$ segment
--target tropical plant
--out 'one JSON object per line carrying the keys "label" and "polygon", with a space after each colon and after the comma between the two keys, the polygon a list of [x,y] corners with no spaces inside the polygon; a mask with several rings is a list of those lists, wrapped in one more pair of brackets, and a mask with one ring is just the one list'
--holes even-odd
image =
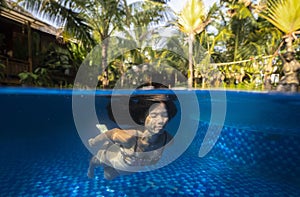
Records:
{"label": "tropical plant", "polygon": [[[212,38],[215,40],[215,50],[213,54],[213,58],[215,62],[224,62],[220,68],[225,73],[231,73],[234,69],[235,77],[231,74],[226,74],[226,82],[233,83],[237,80],[240,84],[247,81],[248,82],[255,79],[257,74],[253,71],[255,66],[255,62],[260,62],[260,72],[265,76],[270,75],[273,70],[272,68],[273,64],[273,58],[278,48],[282,34],[279,30],[272,25],[265,19],[256,14],[261,11],[265,6],[262,4],[255,4],[255,1],[243,0],[222,0],[221,3],[220,15],[222,18],[215,26],[217,29],[218,34]],[[265,57],[263,61],[257,61],[257,58]],[[232,71],[228,68],[232,68],[233,63],[235,67]],[[237,76],[246,76],[241,78]],[[233,79],[237,77],[239,80]]]}
{"label": "tropical plant", "polygon": [[188,56],[189,62],[188,83],[188,87],[191,88],[193,87],[193,75],[194,71],[193,64],[194,64],[193,59],[193,44],[195,35],[201,33],[210,22],[210,20],[207,16],[205,12],[205,9],[204,4],[202,0],[189,0],[179,14],[177,23],[180,30],[181,31],[188,35],[188,43],[189,49]]}
{"label": "tropical plant", "polygon": [[[102,71],[105,71],[107,64],[107,59],[109,43],[109,39],[116,30],[122,30],[124,26],[130,26],[132,15],[130,8],[127,4],[127,0],[92,0],[88,1],[76,0],[53,1],[43,0],[19,0],[21,4],[31,11],[36,12],[40,15],[59,26],[63,26],[63,33],[64,37],[74,38],[78,41],[84,43],[85,47],[90,49],[96,45],[94,44],[101,44],[102,49],[101,52],[101,59]],[[149,13],[138,16],[140,17],[150,17]],[[155,1],[155,2],[164,4],[167,1]]]}
{"label": "tropical plant", "polygon": [[120,53],[113,60],[109,65],[109,69],[115,73],[116,80],[119,79],[121,80],[121,87],[126,87],[123,85],[127,85],[127,87],[131,87],[134,84],[138,84],[144,82],[143,75],[147,73],[145,69],[147,66],[147,71],[149,71],[155,67],[159,67],[159,61],[161,58],[158,51],[153,49],[156,46],[152,46],[152,42],[157,32],[153,31],[149,31],[148,27],[141,27],[137,28],[129,29],[123,32],[125,34],[124,37],[119,37],[111,40],[112,44],[116,47],[117,46]]}
{"label": "tropical plant", "polygon": [[83,43],[77,43],[71,42],[66,46],[68,47],[68,51],[69,57],[71,61],[72,65],[72,68],[76,71],[78,70],[81,64],[87,55],[88,54],[88,50],[84,47]]}
{"label": "tropical plant", "polygon": [[274,26],[286,34],[283,37],[284,40],[286,45],[286,50],[291,52],[294,51],[293,42],[295,40],[297,40],[297,34],[300,34],[300,5],[298,0],[277,0],[275,1],[271,0],[267,0],[266,3],[267,4],[266,9],[261,12],[260,16],[264,18],[274,25]]}
{"label": "tropical plant", "polygon": [[30,72],[22,72],[18,74],[19,78],[20,78],[20,82],[25,85],[32,86],[37,85],[37,83],[38,75],[34,73]]}
{"label": "tropical plant", "polygon": [[[143,66],[143,64],[147,64],[152,63],[158,59],[160,59],[152,48],[151,46],[157,35],[158,24],[172,16],[172,11],[167,9],[169,8],[164,4],[151,1],[142,1],[140,2],[136,2],[129,5],[127,10],[130,22],[126,22],[120,31],[117,32],[116,36],[113,36],[113,39],[108,39],[112,46],[108,53],[113,53],[117,51],[119,53],[115,59],[111,62],[109,62],[108,68],[108,76],[115,81],[121,78],[121,86],[125,85],[126,80],[133,78],[133,72],[129,73],[133,65]],[[124,75],[125,73],[131,75],[126,78]],[[116,46],[119,50],[114,50]],[[128,81],[127,85],[131,83]],[[125,72],[129,71],[128,73]]]}
{"label": "tropical plant", "polygon": [[[68,82],[72,82],[69,76],[74,74],[77,70],[82,60],[78,56],[79,51],[73,44],[68,48],[62,48],[57,46],[53,44],[48,45],[48,50],[40,54],[40,65],[35,65],[35,69],[31,72],[23,72],[18,75],[22,84],[33,86],[44,86],[48,87],[55,86],[59,86],[62,81]],[[69,51],[71,47],[74,51]]]}
{"label": "tropical plant", "polygon": [[[265,19],[273,25],[277,31],[281,31],[280,38],[277,37],[277,48],[273,56],[270,60],[267,69],[267,71],[271,70],[271,65],[275,58],[279,53],[283,45],[287,52],[295,52],[295,44],[298,48],[297,38],[298,40],[297,34],[300,34],[300,6],[297,0],[266,0],[262,1],[263,9],[260,10],[260,16]],[[269,77],[270,73],[267,72],[265,75],[265,82]]]}
{"label": "tropical plant", "polygon": [[49,70],[45,68],[39,67],[32,72],[23,72],[18,74],[21,84],[25,85],[26,86],[36,86],[51,87],[54,85],[53,81],[50,76]]}

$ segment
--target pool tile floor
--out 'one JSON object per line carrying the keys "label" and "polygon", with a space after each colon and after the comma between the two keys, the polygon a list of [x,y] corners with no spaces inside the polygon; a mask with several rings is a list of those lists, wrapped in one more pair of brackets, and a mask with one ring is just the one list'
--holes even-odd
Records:
{"label": "pool tile floor", "polygon": [[95,179],[88,179],[86,175],[90,154],[80,141],[69,143],[58,143],[53,147],[48,147],[49,142],[41,140],[34,140],[30,143],[23,144],[20,142],[1,143],[0,179],[0,196],[106,196],[127,196],[131,197],[140,196],[237,196],[300,196],[300,181],[293,181],[285,180],[280,177],[265,175],[261,171],[260,174],[251,168],[240,166],[231,166],[227,163],[210,157],[199,158],[196,154],[188,151],[182,156],[169,165],[157,170],[119,177],[111,182],[106,180],[102,177],[103,172],[101,168],[97,169]]}

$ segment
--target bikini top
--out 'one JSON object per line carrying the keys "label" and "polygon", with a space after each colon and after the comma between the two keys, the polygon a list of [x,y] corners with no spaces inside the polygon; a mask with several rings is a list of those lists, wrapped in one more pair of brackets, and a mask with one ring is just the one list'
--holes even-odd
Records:
{"label": "bikini top", "polygon": [[[154,150],[144,152],[140,151],[138,151],[139,142],[139,138],[141,137],[136,137],[136,142],[133,148],[125,150],[123,146],[120,146],[120,147],[122,158],[127,165],[132,166],[141,166],[152,165],[158,162],[160,159],[162,155],[162,153],[167,142],[167,132],[164,132],[164,141],[162,147],[158,148]],[[127,150],[131,150],[132,153],[129,154]]]}

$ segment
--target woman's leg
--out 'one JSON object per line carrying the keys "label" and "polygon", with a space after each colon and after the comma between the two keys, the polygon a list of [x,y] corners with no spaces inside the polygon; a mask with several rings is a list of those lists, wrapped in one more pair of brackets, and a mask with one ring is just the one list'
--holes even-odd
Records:
{"label": "woman's leg", "polygon": [[90,161],[87,175],[89,178],[94,178],[94,174],[95,168],[101,166],[101,164],[98,158],[96,157],[98,156],[93,156]]}
{"label": "woman's leg", "polygon": [[112,180],[120,175],[116,169],[112,167],[108,166],[107,166],[105,167],[104,168],[104,178],[108,180]]}
{"label": "woman's leg", "polygon": [[103,167],[107,166],[103,163],[103,158],[105,158],[105,157],[107,146],[102,147],[99,151],[98,151],[96,155],[91,158],[89,165],[87,176],[90,178],[94,178],[94,174],[95,168],[100,167],[98,166],[103,166]]}
{"label": "woman's leg", "polygon": [[88,170],[87,176],[90,178],[94,178],[94,174],[95,168],[100,166],[104,167],[104,178],[108,180],[111,180],[115,178],[120,175],[119,174],[118,171],[114,168],[105,164],[100,161],[97,156],[104,154],[105,154],[105,150],[100,150],[97,155],[92,157],[90,161],[90,164]]}
{"label": "woman's leg", "polygon": [[101,148],[97,153],[96,155],[91,158],[89,165],[87,176],[90,178],[94,178],[94,172],[96,167],[103,166],[107,166],[101,162],[102,158],[105,158],[106,151],[110,144],[109,142],[105,142]]}

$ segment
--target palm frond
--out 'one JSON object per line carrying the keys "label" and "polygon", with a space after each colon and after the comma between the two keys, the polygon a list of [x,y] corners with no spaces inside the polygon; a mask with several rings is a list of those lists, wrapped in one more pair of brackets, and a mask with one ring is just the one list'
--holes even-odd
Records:
{"label": "palm frond", "polygon": [[150,26],[154,25],[154,26],[160,23],[164,23],[175,19],[175,15],[173,10],[164,3],[159,2],[155,1],[145,0],[147,1],[140,1],[129,4],[128,7],[130,10],[132,14],[130,18],[130,22],[131,21],[136,25],[141,26],[150,25]]}
{"label": "palm frond", "polygon": [[300,5],[298,0],[279,0],[277,1],[269,1],[269,5],[267,9],[260,13],[260,15],[282,31],[287,34],[291,34],[296,31],[300,29]]}
{"label": "palm frond", "polygon": [[205,12],[204,4],[202,0],[191,0],[187,2],[187,3],[184,7],[180,13],[178,17],[178,25],[181,31],[188,34],[193,34],[200,33],[208,23],[205,22],[207,22],[207,18]]}
{"label": "palm frond", "polygon": [[37,16],[43,19],[48,21],[54,25],[58,27],[63,27],[64,31],[69,35],[72,35],[75,39],[80,40],[90,45],[94,42],[90,34],[91,28],[88,24],[85,18],[81,16],[81,12],[84,7],[83,1],[79,0],[74,1],[68,0],[63,1],[49,0],[19,0],[18,3],[24,7],[24,8],[32,13]]}

